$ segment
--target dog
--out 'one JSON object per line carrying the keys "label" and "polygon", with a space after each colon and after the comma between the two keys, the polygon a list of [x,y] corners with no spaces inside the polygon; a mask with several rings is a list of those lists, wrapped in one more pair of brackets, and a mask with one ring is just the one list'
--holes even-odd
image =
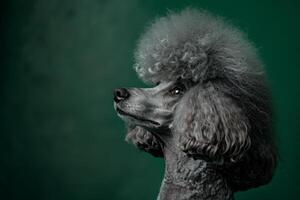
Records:
{"label": "dog", "polygon": [[152,86],[147,88],[119,88],[114,91],[114,107],[119,116],[126,122],[128,129],[126,140],[131,142],[140,149],[147,152],[156,157],[165,157],[168,146],[179,150],[188,157],[197,160],[204,160],[217,166],[228,182],[233,191],[245,190],[267,184],[272,179],[277,163],[277,151],[274,143],[272,126],[273,120],[271,97],[262,63],[257,55],[256,50],[243,33],[220,17],[215,16],[207,12],[193,9],[187,9],[179,13],[172,13],[153,22],[139,41],[135,55],[135,63],[134,67],[141,79]]}

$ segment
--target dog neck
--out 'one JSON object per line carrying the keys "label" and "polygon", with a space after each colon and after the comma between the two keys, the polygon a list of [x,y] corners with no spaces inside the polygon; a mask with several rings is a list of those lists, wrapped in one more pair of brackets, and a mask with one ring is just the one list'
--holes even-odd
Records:
{"label": "dog neck", "polygon": [[200,159],[195,160],[189,157],[183,152],[178,148],[166,145],[164,149],[165,167],[165,173],[160,190],[158,200],[212,200],[210,199],[219,200],[234,200],[233,192],[227,183],[225,179],[217,169],[214,165],[206,161]]}

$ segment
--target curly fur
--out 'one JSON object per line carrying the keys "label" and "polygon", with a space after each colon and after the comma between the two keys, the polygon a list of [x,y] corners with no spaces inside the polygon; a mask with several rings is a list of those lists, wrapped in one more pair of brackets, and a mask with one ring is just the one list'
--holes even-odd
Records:
{"label": "curly fur", "polygon": [[[244,190],[268,183],[272,178],[276,165],[277,158],[275,146],[272,139],[272,117],[270,97],[262,64],[256,53],[256,49],[248,41],[245,35],[230,24],[224,22],[222,18],[214,16],[204,11],[199,12],[190,8],[178,14],[171,13],[167,16],[160,18],[150,25],[138,44],[135,56],[136,63],[135,68],[140,78],[148,83],[177,80],[178,78],[191,79],[197,84],[184,94],[177,107],[174,116],[172,131],[180,133],[179,145],[184,152],[196,159],[200,158],[212,161],[223,167],[223,173],[228,177],[233,190]],[[156,156],[163,156],[158,139],[146,130],[138,126],[130,129],[127,139],[132,141],[140,148]]]}
{"label": "curly fur", "polygon": [[163,155],[161,147],[159,144],[158,139],[149,132],[143,128],[137,126],[133,128],[127,128],[129,129],[127,134],[126,137],[126,141],[131,142],[140,149],[149,153],[156,157],[163,157]]}

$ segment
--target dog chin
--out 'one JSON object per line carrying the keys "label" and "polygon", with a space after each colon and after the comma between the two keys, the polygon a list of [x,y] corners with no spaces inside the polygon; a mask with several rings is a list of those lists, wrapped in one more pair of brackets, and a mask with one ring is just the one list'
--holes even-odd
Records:
{"label": "dog chin", "polygon": [[153,120],[148,119],[141,116],[136,115],[125,111],[117,106],[115,106],[115,109],[119,117],[123,119],[125,121],[129,123],[145,127],[154,128],[162,126],[160,124],[160,123]]}

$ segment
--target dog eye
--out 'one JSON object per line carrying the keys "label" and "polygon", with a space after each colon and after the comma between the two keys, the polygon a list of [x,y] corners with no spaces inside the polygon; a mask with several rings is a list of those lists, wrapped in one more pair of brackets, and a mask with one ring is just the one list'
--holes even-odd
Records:
{"label": "dog eye", "polygon": [[185,87],[183,84],[177,84],[177,85],[170,90],[169,89],[169,94],[173,96],[180,95],[184,92],[186,88]]}

